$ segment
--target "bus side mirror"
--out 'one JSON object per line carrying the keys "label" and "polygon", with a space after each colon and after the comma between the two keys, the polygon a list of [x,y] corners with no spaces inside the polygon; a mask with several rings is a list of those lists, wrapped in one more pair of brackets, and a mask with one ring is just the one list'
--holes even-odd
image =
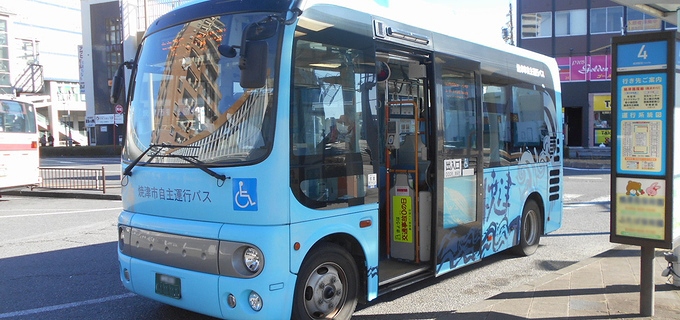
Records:
{"label": "bus side mirror", "polygon": [[113,104],[118,104],[121,99],[121,97],[125,95],[124,71],[125,64],[121,64],[117,70],[112,80],[110,95],[110,102]]}
{"label": "bus side mirror", "polygon": [[239,66],[241,73],[240,86],[246,89],[262,88],[266,84],[267,72],[267,65],[268,45],[266,40],[275,35],[279,25],[279,21],[272,17],[270,17],[261,21],[250,24],[243,32],[240,54]]}
{"label": "bus side mirror", "polygon": [[255,41],[246,41],[245,48],[243,48],[245,54],[241,56],[239,63],[239,67],[241,70],[240,86],[247,89],[261,88],[265,86],[267,77],[267,65],[268,45],[265,40],[257,40]]}

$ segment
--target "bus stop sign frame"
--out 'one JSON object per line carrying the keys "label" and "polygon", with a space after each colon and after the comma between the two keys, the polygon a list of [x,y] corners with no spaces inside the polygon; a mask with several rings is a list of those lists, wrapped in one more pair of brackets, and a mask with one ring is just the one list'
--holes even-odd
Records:
{"label": "bus stop sign frame", "polygon": [[673,196],[676,189],[680,188],[680,176],[676,171],[680,166],[680,154],[675,155],[676,150],[680,150],[680,130],[676,132],[673,123],[680,123],[680,111],[676,112],[680,105],[676,100],[675,86],[677,82],[678,44],[680,38],[674,31],[631,35],[612,38],[613,67],[612,74],[612,100],[614,108],[612,130],[616,137],[612,141],[612,160],[610,238],[611,242],[650,247],[673,249],[675,241],[680,235],[680,215],[674,217],[673,208],[680,204],[680,199]]}

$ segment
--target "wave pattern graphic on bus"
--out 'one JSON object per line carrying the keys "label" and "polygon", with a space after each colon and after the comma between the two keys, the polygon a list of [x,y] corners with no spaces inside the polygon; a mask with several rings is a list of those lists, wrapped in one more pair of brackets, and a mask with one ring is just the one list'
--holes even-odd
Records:
{"label": "wave pattern graphic on bus", "polygon": [[481,233],[478,228],[473,231],[462,236],[460,236],[454,229],[446,235],[441,243],[442,244],[438,250],[438,257],[441,262],[437,267],[437,272],[456,269],[458,266],[465,265],[478,260],[481,258],[479,251],[475,249],[475,244],[480,243],[481,239]]}

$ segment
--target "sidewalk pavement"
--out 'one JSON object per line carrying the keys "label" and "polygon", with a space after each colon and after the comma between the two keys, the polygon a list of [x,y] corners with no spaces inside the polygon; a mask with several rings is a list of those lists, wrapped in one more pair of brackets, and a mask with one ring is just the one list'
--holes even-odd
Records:
{"label": "sidewalk pavement", "polygon": [[[654,265],[654,281],[655,285],[653,317],[642,317],[640,311],[640,248],[635,246],[622,245],[613,249],[565,268],[555,271],[550,274],[503,293],[455,311],[450,317],[455,319],[490,320],[541,319],[557,320],[570,319],[680,319],[680,288],[667,283],[668,279],[660,274],[668,265],[663,256],[664,250],[656,250]],[[106,179],[106,192],[71,190],[48,190],[40,189],[16,191],[12,194],[18,195],[120,200],[120,179]],[[565,167],[581,169],[601,169],[606,170],[611,167],[609,159],[565,159]]]}
{"label": "sidewalk pavement", "polygon": [[652,317],[642,317],[640,302],[640,246],[621,245],[604,253],[559,270],[513,289],[489,298],[481,302],[464,307],[454,313],[462,319],[481,320],[547,319],[680,319],[680,288],[668,283],[666,278],[660,275],[668,264],[663,255],[664,250],[656,250],[654,264],[654,312]]}

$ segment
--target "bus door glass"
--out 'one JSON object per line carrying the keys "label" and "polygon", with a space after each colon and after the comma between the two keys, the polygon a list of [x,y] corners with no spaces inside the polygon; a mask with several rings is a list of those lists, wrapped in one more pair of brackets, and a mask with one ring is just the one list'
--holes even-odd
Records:
{"label": "bus door glass", "polygon": [[384,164],[386,168],[386,183],[387,194],[382,203],[387,220],[384,232],[387,236],[386,253],[390,259],[417,264],[431,260],[431,216],[432,208],[431,201],[432,185],[428,174],[431,163],[429,154],[430,146],[430,95],[427,79],[427,63],[429,55],[399,55],[395,52],[383,52],[378,54],[379,66],[379,78],[384,78],[379,84],[379,95],[384,106],[385,142]]}
{"label": "bus door glass", "polygon": [[[374,45],[369,34],[362,35],[352,32],[354,20],[345,20],[311,7],[299,21],[294,42],[293,71],[290,120],[291,152],[291,188],[299,202],[310,208],[328,210],[371,204],[375,205],[378,199],[377,173],[379,162],[373,160],[378,154],[375,91],[375,78]],[[333,21],[332,26],[314,31],[323,21]],[[319,212],[306,213],[298,212],[299,218],[308,213],[309,217],[318,217]],[[323,213],[327,215],[340,214],[336,212]]]}
{"label": "bus door glass", "polygon": [[435,61],[442,62],[435,65],[435,78],[437,82],[437,112],[438,122],[437,147],[442,149],[437,151],[437,192],[436,241],[434,250],[436,255],[436,274],[439,275],[480,260],[481,232],[481,215],[480,204],[482,192],[480,185],[482,173],[482,156],[479,140],[480,114],[479,89],[475,81],[478,64],[461,59],[436,57]]}

